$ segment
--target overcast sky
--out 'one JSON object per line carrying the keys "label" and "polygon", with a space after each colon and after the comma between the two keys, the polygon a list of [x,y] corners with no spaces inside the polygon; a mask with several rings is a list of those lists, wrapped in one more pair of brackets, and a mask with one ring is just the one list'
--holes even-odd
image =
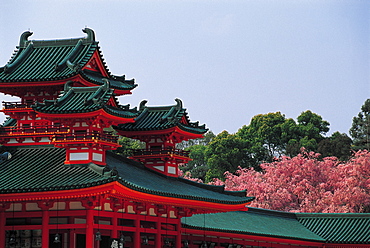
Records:
{"label": "overcast sky", "polygon": [[[182,99],[192,121],[200,121],[217,134],[223,130],[234,133],[243,125],[247,125],[254,115],[279,111],[294,120],[303,111],[310,110],[320,115],[331,124],[330,133],[337,131],[348,133],[353,116],[357,115],[366,99],[370,97],[370,0],[300,0],[242,0],[238,1],[199,0],[187,1],[166,0],[129,1],[121,0],[59,1],[43,0],[21,1],[2,1],[0,8],[0,66],[5,66],[17,44],[22,32],[29,30],[34,33],[29,40],[81,37],[86,35],[80,30],[86,27],[93,28],[110,71],[116,75],[126,74],[126,78],[134,78],[139,85],[130,96],[120,96],[120,103],[138,107],[140,100],[147,99],[149,106],[175,104],[174,98]],[[1,100],[9,100],[8,96],[0,96]]]}

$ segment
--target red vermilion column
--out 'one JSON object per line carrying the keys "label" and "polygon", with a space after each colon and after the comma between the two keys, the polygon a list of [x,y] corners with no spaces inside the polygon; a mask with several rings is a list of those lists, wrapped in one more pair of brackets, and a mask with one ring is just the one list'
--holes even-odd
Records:
{"label": "red vermilion column", "polygon": [[49,248],[49,220],[50,218],[48,209],[43,209],[42,212],[42,247],[45,248]]}
{"label": "red vermilion column", "polygon": [[141,243],[140,228],[140,219],[138,215],[137,218],[135,220],[135,225],[136,229],[134,235],[134,248],[139,248],[141,247]]}
{"label": "red vermilion column", "polygon": [[156,227],[157,231],[156,236],[156,240],[155,247],[157,248],[161,248],[161,222],[160,218],[157,218]]}
{"label": "red vermilion column", "polygon": [[5,248],[5,244],[6,240],[5,235],[6,237],[5,232],[5,226],[6,222],[5,211],[1,210],[0,211],[0,248]]}
{"label": "red vermilion column", "polygon": [[[68,247],[70,248],[74,248],[75,246],[75,230],[73,229],[69,229],[68,236]],[[70,224],[74,224],[74,217],[70,216],[69,218],[68,216],[68,223]],[[66,202],[66,210],[69,211],[69,204],[70,203]]]}
{"label": "red vermilion column", "polygon": [[75,232],[76,234],[75,229],[74,231],[73,229],[69,231],[69,248],[75,248],[75,241],[76,243],[75,236],[76,236]]}
{"label": "red vermilion column", "polygon": [[118,212],[116,211],[114,211],[114,214],[112,220],[113,230],[110,232],[112,232],[111,234],[111,238],[118,238]]}
{"label": "red vermilion column", "polygon": [[94,221],[93,210],[94,209],[90,208],[85,211],[87,211],[86,218],[86,247],[90,247],[93,248],[94,246],[94,232],[93,234],[94,228]]}
{"label": "red vermilion column", "polygon": [[177,248],[181,248],[181,218],[179,218],[178,221],[177,225],[176,223],[177,232],[176,243],[175,247]]}

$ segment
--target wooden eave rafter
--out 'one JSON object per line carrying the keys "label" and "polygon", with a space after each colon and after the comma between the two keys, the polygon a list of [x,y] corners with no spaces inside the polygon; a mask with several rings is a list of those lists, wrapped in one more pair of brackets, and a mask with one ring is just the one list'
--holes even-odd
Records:
{"label": "wooden eave rafter", "polygon": [[85,188],[67,190],[36,192],[15,193],[7,194],[0,194],[0,202],[8,202],[33,201],[48,200],[73,199],[96,196],[103,194],[109,195],[116,198],[132,200],[140,202],[146,202],[156,204],[176,206],[183,207],[187,207],[200,210],[200,213],[220,212],[229,211],[246,210],[246,206],[250,203],[226,204],[203,201],[197,200],[185,199],[163,196],[136,191],[125,186],[116,181],[115,181],[101,185]]}
{"label": "wooden eave rafter", "polygon": [[160,158],[161,159],[170,159],[168,158],[179,160],[186,163],[192,160],[191,158],[185,156],[177,155],[173,153],[162,154],[161,153],[157,154],[141,155],[134,155],[129,158],[141,160],[154,159]]}
{"label": "wooden eave rafter", "polygon": [[[3,88],[12,88],[14,89],[15,87],[20,88],[27,88],[29,91],[29,87],[48,86],[53,86],[60,85],[64,86],[64,84],[68,81],[84,80],[81,76],[77,74],[69,78],[62,79],[56,80],[33,81],[5,82],[1,82],[0,85],[0,90],[3,91]],[[63,90],[63,87],[61,87],[61,90]]]}
{"label": "wooden eave rafter", "polygon": [[[0,82],[0,91],[6,94],[15,95],[21,97],[24,95],[17,95],[16,92],[23,88],[24,89],[29,90],[35,87],[59,87],[58,91],[62,91],[65,83],[69,81],[80,84],[76,86],[83,86],[92,87],[97,86],[97,84],[90,82],[85,79],[79,74],[78,74],[71,77],[63,79],[55,80],[33,81],[8,82]],[[132,94],[131,90],[124,90],[114,89],[114,94],[119,95]],[[35,88],[36,91],[39,91],[39,89]]]}
{"label": "wooden eave rafter", "polygon": [[[42,118],[53,120],[54,119],[73,119],[82,118],[82,119],[99,117],[103,119],[109,123],[112,123],[109,125],[115,125],[123,123],[133,123],[135,117],[129,118],[125,118],[112,115],[108,113],[102,109],[101,109],[91,112],[81,113],[69,113],[57,114],[45,113],[36,111],[37,115]],[[74,115],[78,114],[78,118]]]}
{"label": "wooden eave rafter", "polygon": [[91,69],[95,70],[93,68],[87,67],[95,60],[97,62],[96,65],[98,67],[98,71],[104,76],[102,77],[109,77],[109,73],[107,72],[106,68],[103,63],[103,62],[99,53],[99,49],[96,49],[95,51],[89,60],[82,69],[87,69],[91,70]]}

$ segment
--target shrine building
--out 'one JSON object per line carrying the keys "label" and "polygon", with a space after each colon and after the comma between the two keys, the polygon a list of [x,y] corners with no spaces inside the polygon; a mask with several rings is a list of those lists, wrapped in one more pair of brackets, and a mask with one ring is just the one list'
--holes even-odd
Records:
{"label": "shrine building", "polygon": [[[8,117],[0,127],[0,248],[33,248],[38,247],[49,248],[107,248],[122,247],[139,248],[182,247],[186,248],[303,247],[370,247],[370,214],[328,214],[288,213],[248,207],[255,197],[247,195],[245,191],[226,191],[223,186],[212,186],[187,180],[179,176],[178,166],[190,160],[188,152],[177,148],[175,144],[191,139],[201,138],[208,130],[205,126],[191,120],[180,98],[167,106],[150,106],[145,99],[136,107],[120,104],[117,97],[129,94],[137,87],[135,80],[112,74],[106,65],[93,30],[84,28],[85,36],[80,38],[47,40],[30,40],[32,32],[26,31],[20,37],[19,43],[9,61],[0,70],[0,92],[20,98],[18,102],[3,102],[2,112]],[[137,151],[129,158],[112,152],[119,147],[118,140],[119,135],[145,142],[145,148]]]}

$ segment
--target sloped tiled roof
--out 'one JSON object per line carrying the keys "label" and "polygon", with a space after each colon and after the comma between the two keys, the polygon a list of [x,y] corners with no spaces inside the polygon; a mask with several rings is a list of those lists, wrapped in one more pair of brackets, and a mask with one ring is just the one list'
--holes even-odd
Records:
{"label": "sloped tiled roof", "polygon": [[128,108],[111,106],[107,104],[108,100],[115,96],[113,94],[113,90],[109,87],[107,81],[103,86],[89,87],[69,87],[68,84],[65,86],[65,90],[58,99],[54,100],[45,100],[44,103],[38,103],[33,107],[37,112],[57,114],[74,113],[81,113],[92,112],[100,109],[104,109],[108,113],[118,117],[127,118],[134,118],[138,113],[134,110],[129,110]]}
{"label": "sloped tiled roof", "polygon": [[5,161],[0,164],[0,194],[43,191],[50,191],[68,189],[73,189],[78,187],[82,188],[105,183],[112,179],[103,176],[86,167],[73,167],[64,165],[65,155],[65,149],[44,146],[42,147],[8,148],[2,147],[2,150],[6,149],[12,156],[9,161]]}
{"label": "sloped tiled roof", "polygon": [[87,63],[92,58],[93,54],[97,51],[104,66],[105,70],[109,76],[108,79],[114,89],[131,90],[137,86],[133,80],[125,80],[124,75],[122,77],[111,75],[105,63],[94,34],[93,30],[86,28],[82,30],[89,35],[84,38],[61,39],[53,40],[28,40],[28,37],[32,35],[32,32],[24,32],[21,36],[19,45],[6,65],[0,68],[0,87],[1,83],[18,82],[53,81],[67,79],[79,74],[88,81],[98,85],[102,84],[103,75],[97,72],[93,72],[88,70],[81,70]]}
{"label": "sloped tiled roof", "polygon": [[209,230],[234,233],[238,233],[250,235],[267,236],[303,240],[342,244],[370,244],[370,213],[363,213],[359,214],[349,213],[293,213],[254,208],[249,207],[247,211],[239,211],[223,213],[207,214],[202,214],[194,215],[190,217],[182,218],[182,223],[184,227],[194,229]]}
{"label": "sloped tiled roof", "polygon": [[[41,81],[48,81],[64,79],[68,78],[77,74],[79,70],[74,70],[83,67],[89,60],[98,47],[98,43],[94,40],[85,38],[77,39],[51,40],[46,41],[42,40],[37,41],[35,40],[27,40],[28,36],[33,34],[29,32],[25,32],[21,37],[20,43],[9,62],[0,71],[0,82],[18,82]],[[66,57],[75,67],[71,67],[66,66]],[[62,65],[58,70],[57,65]]]}
{"label": "sloped tiled roof", "polygon": [[183,130],[188,132],[197,134],[201,134],[205,133],[208,129],[203,125],[200,126],[198,122],[190,122],[185,108],[182,107],[182,103],[180,99],[176,99],[177,105],[166,106],[152,107],[145,106],[146,101],[141,102],[139,108],[139,114],[134,123],[130,123],[118,125],[117,130],[128,131],[138,131],[161,130],[168,129],[176,126]]}
{"label": "sloped tiled roof", "polygon": [[[137,85],[134,80],[135,79],[127,80],[126,81],[125,76],[119,76],[111,75],[111,76],[108,80],[110,84],[111,87],[115,89],[126,90],[130,90],[136,87]],[[85,69],[80,72],[81,76],[87,80],[96,84],[97,85],[103,85],[104,83],[104,79],[100,73],[86,69]]]}
{"label": "sloped tiled roof", "polygon": [[266,236],[282,238],[320,242],[326,241],[322,237],[309,230],[298,221],[293,213],[289,213],[252,208],[248,208],[248,211],[238,211],[221,213],[207,214],[199,214],[189,217],[185,217],[181,220],[184,227],[194,229],[198,229],[233,233],[237,233],[249,235]]}
{"label": "sloped tiled roof", "polygon": [[[0,163],[0,194],[35,192],[87,188],[93,186],[100,185],[115,181],[133,190],[150,194],[168,197],[194,200],[226,204],[243,204],[251,201],[255,198],[245,196],[245,192],[238,193],[225,191],[221,188],[216,186],[209,186],[192,182],[181,178],[168,178],[151,171],[140,164],[131,160],[109,152],[107,154],[107,167],[98,167],[106,173],[100,173],[90,167],[68,166],[64,165],[65,155],[65,150],[60,148],[56,148],[49,146],[38,146],[36,147],[26,146],[24,147],[2,147],[2,152],[10,152],[12,156],[10,160]],[[112,167],[116,169],[111,171]]]}
{"label": "sloped tiled roof", "polygon": [[327,242],[332,243],[341,243],[364,244],[370,244],[370,213],[364,214],[349,213],[343,214],[336,214],[314,213],[299,213],[296,214],[299,221],[301,223],[308,229],[320,236],[324,238]]}

